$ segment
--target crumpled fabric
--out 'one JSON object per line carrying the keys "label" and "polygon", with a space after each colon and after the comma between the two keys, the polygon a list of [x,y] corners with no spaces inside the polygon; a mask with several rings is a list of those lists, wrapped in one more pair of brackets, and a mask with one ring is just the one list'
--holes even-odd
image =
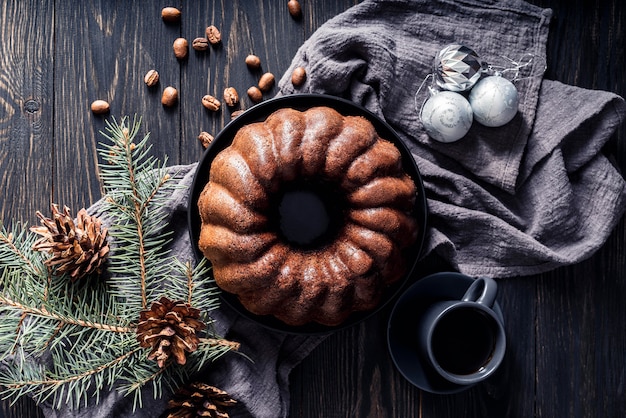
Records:
{"label": "crumpled fabric", "polygon": [[[424,254],[435,252],[457,270],[468,275],[484,275],[500,278],[535,274],[580,261],[592,255],[604,242],[624,213],[626,187],[622,176],[601,152],[601,148],[611,137],[626,115],[625,101],[616,94],[571,86],[543,78],[546,65],[545,51],[551,10],[512,0],[492,1],[367,0],[325,23],[302,45],[279,83],[280,94],[315,92],[350,99],[385,119],[395,130],[410,149],[423,178],[429,210],[427,245]],[[419,109],[429,95],[423,81],[433,72],[433,60],[439,50],[452,43],[460,43],[473,49],[489,65],[511,68],[513,62],[529,64],[519,70],[519,80],[515,81],[520,99],[518,115],[505,126],[490,129],[474,122],[468,134],[456,143],[440,143],[428,137],[419,119]],[[307,80],[300,88],[291,85],[291,72],[300,65],[307,70]]]}
{"label": "crumpled fabric", "polygon": [[[626,186],[621,175],[600,152],[626,114],[623,98],[608,92],[586,90],[543,78],[550,11],[520,1],[476,0],[366,0],[325,23],[302,45],[279,83],[280,95],[306,92],[323,93],[348,98],[384,118],[395,129],[411,151],[422,174],[429,207],[428,236],[425,254],[436,252],[459,271],[471,275],[486,275],[500,278],[537,273],[582,260],[600,247],[624,211]],[[466,137],[454,144],[438,144],[427,136],[418,117],[418,107],[426,98],[427,90],[418,91],[425,77],[432,71],[432,59],[441,48],[456,41],[471,47],[487,62],[498,63],[532,54],[532,64],[524,68],[524,78],[516,82],[520,95],[519,113],[513,121],[501,128],[486,128],[475,123]],[[240,351],[248,357],[230,353],[201,374],[202,379],[223,389],[239,401],[238,406],[229,411],[231,417],[287,417],[289,409],[289,373],[325,336],[303,336],[272,332],[242,317],[224,305],[212,313],[219,333],[242,344]],[[172,250],[183,257],[193,255],[186,228],[187,196],[196,165],[172,167],[173,178],[183,186],[173,193],[166,209],[172,212],[168,227],[175,232]],[[101,394],[100,403],[77,412],[43,406],[46,417],[130,417],[132,401],[114,392]],[[156,417],[163,411],[170,394],[166,391],[158,401],[145,396],[144,407],[131,416]],[[300,65],[307,69],[307,81],[299,88],[292,87],[290,80],[292,70]],[[97,202],[89,212],[99,212]]]}

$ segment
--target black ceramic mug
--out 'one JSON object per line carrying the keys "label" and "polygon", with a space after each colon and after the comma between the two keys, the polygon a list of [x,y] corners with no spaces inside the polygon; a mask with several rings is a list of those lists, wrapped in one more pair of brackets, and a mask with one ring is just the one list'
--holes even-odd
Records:
{"label": "black ceramic mug", "polygon": [[437,302],[428,308],[420,321],[418,329],[418,341],[423,357],[442,378],[457,385],[470,385],[480,382],[493,374],[503,360],[506,347],[506,338],[503,324],[493,309],[497,292],[497,284],[492,278],[477,278],[470,286],[460,300],[452,300]]}

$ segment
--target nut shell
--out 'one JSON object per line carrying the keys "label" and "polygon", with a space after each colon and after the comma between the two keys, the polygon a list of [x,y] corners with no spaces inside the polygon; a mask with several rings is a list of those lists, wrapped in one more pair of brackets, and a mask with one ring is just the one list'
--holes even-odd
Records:
{"label": "nut shell", "polygon": [[162,20],[169,23],[179,23],[181,18],[181,11],[178,9],[174,7],[164,7],[161,12]]}
{"label": "nut shell", "polygon": [[292,73],[291,81],[294,86],[298,87],[302,85],[306,80],[306,76],[307,77],[305,68],[301,67],[296,67]]}
{"label": "nut shell", "polygon": [[96,100],[91,103],[91,111],[95,114],[104,114],[109,112],[110,108],[110,106],[108,102],[104,100]]}
{"label": "nut shell", "polygon": [[164,106],[168,106],[169,107],[173,106],[177,103],[178,99],[178,90],[171,86],[167,86],[164,90],[162,95],[161,102]]}
{"label": "nut shell", "polygon": [[252,101],[256,103],[260,102],[263,98],[263,94],[261,90],[257,87],[256,86],[252,86],[247,90],[247,94]]}
{"label": "nut shell", "polygon": [[215,45],[221,42],[221,34],[217,27],[213,25],[211,25],[206,28],[205,32],[207,40],[213,45]]}
{"label": "nut shell", "polygon": [[258,84],[258,88],[263,92],[266,92],[270,90],[274,84],[275,78],[273,74],[269,72],[265,72],[261,77]]}
{"label": "nut shell", "polygon": [[205,131],[203,131],[198,135],[198,139],[201,143],[203,147],[203,148],[207,148],[214,139],[213,135]]}
{"label": "nut shell", "polygon": [[245,112],[245,110],[241,109],[240,109],[233,111],[231,114],[231,120],[235,119],[236,118]]}
{"label": "nut shell", "polygon": [[221,105],[220,101],[216,98],[214,96],[210,95],[206,94],[208,95],[203,96],[202,101],[203,106],[209,110],[214,111],[216,111],[220,109]]}
{"label": "nut shell", "polygon": [[159,73],[155,70],[153,69],[148,71],[144,77],[144,81],[145,83],[148,87],[152,87],[159,83]]}
{"label": "nut shell", "polygon": [[200,51],[204,51],[208,49],[209,45],[209,43],[207,39],[203,37],[197,37],[199,38],[195,38],[192,42],[192,48],[195,50]]}
{"label": "nut shell", "polygon": [[237,92],[235,88],[231,87],[227,87],[224,91],[224,100],[227,105],[227,106],[232,107],[238,104],[239,100],[239,97]]}
{"label": "nut shell", "polygon": [[261,66],[261,61],[259,57],[253,54],[251,54],[246,57],[245,62],[248,67],[249,68],[253,70],[259,69]]}
{"label": "nut shell", "polygon": [[290,14],[293,18],[297,19],[301,18],[302,14],[301,6],[299,2],[296,0],[290,0],[287,5]]}
{"label": "nut shell", "polygon": [[184,38],[178,38],[174,41],[173,46],[173,50],[176,57],[176,58],[180,59],[184,59],[188,56],[188,52],[189,46],[188,41]]}

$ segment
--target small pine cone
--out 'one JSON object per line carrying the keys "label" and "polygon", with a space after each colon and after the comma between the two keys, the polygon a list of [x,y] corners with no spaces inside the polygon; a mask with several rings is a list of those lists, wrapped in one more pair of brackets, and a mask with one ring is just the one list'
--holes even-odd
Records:
{"label": "small pine cone", "polygon": [[55,267],[59,273],[68,273],[72,282],[94,272],[100,273],[110,249],[107,242],[107,229],[102,227],[100,219],[94,216],[90,216],[84,208],[78,212],[76,220],[72,218],[69,207],[64,206],[62,213],[57,205],[52,203],[52,218],[47,218],[38,211],[36,213],[42,225],[30,227],[31,231],[42,236],[33,245],[33,250],[51,253],[51,257],[45,261],[46,266]]}
{"label": "small pine cone", "polygon": [[159,301],[152,303],[150,309],[140,311],[140,321],[137,328],[137,339],[142,347],[151,348],[148,359],[157,361],[158,366],[163,368],[171,355],[178,365],[186,364],[186,353],[193,353],[198,347],[199,339],[196,333],[207,327],[200,319],[200,310],[192,307],[187,303],[180,301],[172,301],[163,296]]}
{"label": "small pine cone", "polygon": [[230,397],[226,392],[204,383],[199,382],[195,382],[180,388],[168,403],[167,418],[187,418],[200,417],[223,418],[227,418],[230,416],[222,409],[235,405],[237,402]]}

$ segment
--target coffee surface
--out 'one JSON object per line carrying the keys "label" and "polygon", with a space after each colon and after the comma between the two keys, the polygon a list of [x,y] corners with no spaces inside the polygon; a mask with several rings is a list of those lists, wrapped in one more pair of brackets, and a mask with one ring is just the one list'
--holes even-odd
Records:
{"label": "coffee surface", "polygon": [[437,361],[443,369],[450,373],[461,375],[467,375],[480,371],[488,361],[492,355],[495,345],[496,334],[494,321],[481,311],[470,308],[459,308],[449,312],[440,319],[433,332],[432,341],[432,349]]}

